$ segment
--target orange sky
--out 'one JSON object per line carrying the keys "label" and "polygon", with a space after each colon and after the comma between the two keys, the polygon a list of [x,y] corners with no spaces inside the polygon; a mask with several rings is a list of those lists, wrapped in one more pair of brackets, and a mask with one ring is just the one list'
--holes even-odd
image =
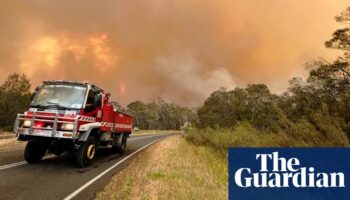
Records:
{"label": "orange sky", "polygon": [[305,76],[304,63],[322,57],[329,59],[337,57],[341,52],[324,48],[324,43],[340,25],[333,18],[350,4],[347,0],[259,0],[219,0],[215,1],[193,0],[144,0],[123,1],[119,0],[95,1],[80,1],[14,0],[0,3],[0,78],[1,84],[9,74],[15,72],[28,74],[34,86],[47,79],[87,80],[112,92],[112,97],[124,105],[134,100],[149,100],[159,96],[165,99],[187,106],[199,106],[212,91],[222,86],[232,88],[252,83],[266,83],[273,92],[282,92],[287,86],[287,81],[295,76]]}

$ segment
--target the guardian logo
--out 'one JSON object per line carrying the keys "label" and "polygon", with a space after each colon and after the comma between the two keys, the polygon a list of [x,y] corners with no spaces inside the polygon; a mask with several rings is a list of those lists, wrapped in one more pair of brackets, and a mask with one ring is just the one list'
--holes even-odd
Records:
{"label": "the guardian logo", "polygon": [[349,200],[350,192],[350,148],[229,148],[229,200],[247,200],[251,199],[258,200],[293,200],[297,199],[328,200]]}
{"label": "the guardian logo", "polygon": [[278,152],[273,152],[269,154],[256,154],[255,158],[259,165],[259,171],[254,171],[248,167],[239,168],[234,174],[234,179],[235,183],[238,187],[247,188],[251,187],[262,188],[286,188],[290,187],[303,188],[307,187],[314,188],[345,187],[345,176],[343,172],[330,172],[332,173],[321,172],[317,170],[316,166],[307,167],[303,166],[299,159],[295,157],[289,158],[280,157]]}

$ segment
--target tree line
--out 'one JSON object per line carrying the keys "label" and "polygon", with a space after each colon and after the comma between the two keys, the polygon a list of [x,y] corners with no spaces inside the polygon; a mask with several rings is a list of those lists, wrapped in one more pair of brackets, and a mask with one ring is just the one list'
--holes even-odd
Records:
{"label": "tree line", "polygon": [[21,75],[14,73],[8,77],[6,81],[0,85],[0,129],[7,130],[11,130],[15,120],[17,113],[22,113],[28,108],[31,98],[32,92],[31,94],[30,89],[31,85],[29,79],[25,75]]}
{"label": "tree line", "polygon": [[[295,78],[290,79],[288,89],[280,95],[272,94],[265,84],[251,84],[244,88],[237,88],[230,90],[223,88],[213,92],[205,101],[203,106],[198,111],[198,118],[197,129],[189,133],[188,139],[195,143],[212,145],[224,152],[231,146],[345,146],[349,146],[350,130],[350,26],[334,31],[330,40],[325,42],[325,47],[344,51],[343,55],[333,61],[319,59],[306,64],[306,69],[309,73],[307,79]],[[336,17],[336,21],[350,25],[350,7]]]}
{"label": "tree line", "polygon": [[135,101],[128,104],[127,109],[130,113],[132,113],[134,117],[134,126],[135,126],[141,129],[159,129],[168,130],[172,129],[177,130],[183,129],[191,124],[193,124],[196,119],[194,112],[190,108],[183,107],[173,103],[165,101],[164,99],[158,98],[148,103],[140,101]]}

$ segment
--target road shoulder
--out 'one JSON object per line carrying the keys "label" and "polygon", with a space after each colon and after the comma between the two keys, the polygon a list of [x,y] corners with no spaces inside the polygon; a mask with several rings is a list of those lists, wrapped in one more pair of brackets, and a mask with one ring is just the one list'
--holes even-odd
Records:
{"label": "road shoulder", "polygon": [[112,177],[111,181],[104,189],[96,195],[96,199],[227,199],[227,162],[210,148],[194,146],[178,135],[170,137],[157,143],[139,154],[128,166]]}

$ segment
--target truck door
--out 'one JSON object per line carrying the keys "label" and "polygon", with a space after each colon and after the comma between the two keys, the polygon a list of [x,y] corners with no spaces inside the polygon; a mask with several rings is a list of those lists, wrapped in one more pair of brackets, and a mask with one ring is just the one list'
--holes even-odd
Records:
{"label": "truck door", "polygon": [[91,89],[88,94],[88,95],[84,111],[85,114],[89,116],[96,117],[99,110],[101,110],[102,104],[102,96],[100,92],[99,91],[95,91],[92,89]]}

